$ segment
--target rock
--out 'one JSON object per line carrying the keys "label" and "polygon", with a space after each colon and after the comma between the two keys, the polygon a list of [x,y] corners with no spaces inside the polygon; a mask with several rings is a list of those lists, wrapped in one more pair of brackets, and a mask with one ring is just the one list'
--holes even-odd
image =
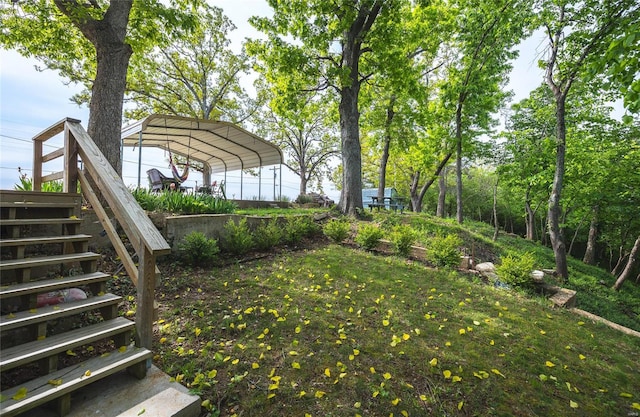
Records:
{"label": "rock", "polygon": [[560,288],[556,293],[549,298],[556,306],[566,308],[571,308],[575,307],[576,299],[576,291],[564,288]]}
{"label": "rock", "polygon": [[475,265],[475,269],[481,273],[481,274],[488,273],[495,273],[496,269],[494,264],[490,262],[485,262]]}
{"label": "rock", "polygon": [[544,282],[544,272],[539,270],[535,270],[531,272],[530,276],[534,282],[534,283],[539,284],[545,283]]}

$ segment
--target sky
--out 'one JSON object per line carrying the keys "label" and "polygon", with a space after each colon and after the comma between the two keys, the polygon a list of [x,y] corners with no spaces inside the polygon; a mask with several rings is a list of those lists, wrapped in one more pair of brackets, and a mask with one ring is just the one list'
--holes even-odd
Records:
{"label": "sky", "polygon": [[[81,91],[81,87],[65,84],[65,80],[54,71],[48,70],[41,72],[36,70],[38,61],[20,56],[17,52],[0,49],[0,189],[12,189],[19,180],[19,168],[30,177],[33,164],[32,159],[33,150],[31,140],[33,136],[66,117],[80,119],[85,129],[88,121],[88,108],[78,106],[70,101],[72,95]],[[513,101],[516,102],[524,98],[541,83],[543,74],[536,64],[541,52],[543,40],[538,33],[520,44],[520,55],[514,62],[508,86],[514,93]],[[243,199],[273,198],[275,181],[275,194],[280,195],[280,183],[282,183],[282,194],[294,201],[299,191],[299,178],[284,166],[274,181],[274,171],[267,167],[263,168],[261,179],[244,175],[242,194]],[[265,0],[212,0],[212,4],[222,8],[238,28],[230,34],[233,48],[239,48],[244,38],[256,38],[261,35],[248,23],[249,17],[255,15],[270,15],[270,9]],[[146,170],[156,167],[169,176],[167,157],[162,151],[145,149],[142,156],[143,160],[141,186],[147,186]],[[138,184],[138,149],[124,148],[123,179],[127,185],[134,187]],[[240,172],[227,173],[227,198],[240,198]],[[337,202],[340,193],[331,184],[325,182],[323,191]],[[62,144],[61,138],[55,138],[45,144],[45,153],[53,151]],[[201,174],[191,174],[185,185],[193,187],[201,185]],[[44,166],[45,173],[60,170],[59,166],[52,164]],[[223,177],[214,175],[212,179],[220,181]]]}

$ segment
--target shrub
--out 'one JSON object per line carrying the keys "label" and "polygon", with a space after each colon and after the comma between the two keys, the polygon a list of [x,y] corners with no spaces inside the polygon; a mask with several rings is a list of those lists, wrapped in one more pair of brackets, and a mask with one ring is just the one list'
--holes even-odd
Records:
{"label": "shrub", "polygon": [[250,251],[254,244],[252,235],[247,224],[246,218],[244,218],[236,224],[231,218],[224,226],[225,232],[225,238],[222,240],[223,244],[223,249],[228,252],[235,255],[242,255]]}
{"label": "shrub", "polygon": [[332,240],[337,243],[339,243],[346,239],[349,235],[350,229],[350,223],[345,220],[333,219],[324,225],[323,229],[323,233]]}
{"label": "shrub", "polygon": [[217,258],[219,252],[218,241],[215,239],[210,239],[200,232],[192,232],[186,236],[178,246],[180,258],[184,264],[195,266],[205,266],[214,262]]}
{"label": "shrub", "polygon": [[131,190],[131,192],[134,197],[143,210],[150,211],[154,211],[158,209],[158,200],[157,196],[150,192],[149,190],[141,188]]}
{"label": "shrub", "polygon": [[320,232],[320,227],[313,221],[311,217],[305,216],[295,216],[293,217],[289,217],[284,227],[284,241],[288,244],[294,244],[300,241],[303,236],[312,236]]}
{"label": "shrub", "polygon": [[312,196],[304,194],[299,194],[295,201],[295,202],[299,204],[304,204],[313,203],[314,201]]}
{"label": "shrub", "polygon": [[358,245],[367,250],[373,250],[378,244],[380,240],[383,236],[383,232],[377,224],[372,224],[368,223],[360,226],[356,236],[355,241]]}
{"label": "shrub", "polygon": [[411,247],[417,238],[416,232],[409,226],[404,225],[400,225],[393,228],[390,239],[394,247],[396,253],[401,256],[407,257],[410,253]]}
{"label": "shrub", "polygon": [[501,262],[496,268],[496,272],[501,280],[506,283],[513,286],[526,288],[533,286],[533,281],[531,277],[531,272],[533,269],[535,261],[533,254],[530,252],[519,253],[513,252],[501,257]]}
{"label": "shrub", "polygon": [[253,233],[253,238],[256,249],[264,251],[270,249],[270,248],[279,244],[282,238],[283,232],[276,219],[272,219],[259,225]]}
{"label": "shrub", "polygon": [[426,251],[427,253],[427,258],[437,266],[459,266],[461,253],[459,247],[462,243],[461,239],[458,235],[452,234],[447,234],[446,236],[438,235],[429,239],[428,239]]}

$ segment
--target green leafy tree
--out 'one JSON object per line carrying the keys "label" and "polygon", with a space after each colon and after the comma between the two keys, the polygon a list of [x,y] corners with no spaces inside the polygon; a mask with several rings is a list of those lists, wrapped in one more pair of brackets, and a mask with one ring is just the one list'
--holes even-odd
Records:
{"label": "green leafy tree", "polygon": [[565,239],[561,225],[562,212],[561,199],[564,182],[566,150],[566,102],[574,82],[587,77],[586,70],[592,62],[598,61],[605,54],[610,41],[626,28],[620,26],[619,22],[630,15],[638,12],[639,4],[633,0],[624,0],[613,2],[563,0],[559,2],[553,1],[544,1],[541,6],[540,20],[548,39],[547,57],[544,64],[546,70],[545,81],[554,95],[556,120],[556,164],[548,208],[549,233],[556,261],[556,270],[559,276],[567,281],[568,277]]}
{"label": "green leafy tree", "polygon": [[463,147],[467,147],[466,153],[471,152],[471,140],[485,132],[495,123],[492,116],[508,96],[502,92],[502,85],[511,67],[510,60],[518,54],[512,50],[524,36],[529,17],[520,10],[529,10],[516,2],[497,0],[463,0],[455,3],[458,8],[457,28],[450,45],[457,53],[452,54],[453,59],[448,63],[448,81],[443,87],[443,98],[449,109],[454,109],[456,167],[457,221],[463,223],[462,176]]}
{"label": "green leafy tree", "polygon": [[[253,45],[253,51],[264,66],[263,71],[268,81],[277,83],[278,93],[285,95],[298,94],[312,85],[317,89],[333,89],[339,97],[338,109],[340,120],[341,151],[343,170],[341,196],[339,206],[343,213],[355,214],[362,206],[362,184],[361,149],[359,129],[359,102],[361,85],[370,76],[379,52],[388,46],[377,42],[385,39],[384,33],[376,34],[377,29],[389,27],[384,21],[395,19],[400,0],[384,1],[380,0],[338,1],[320,0],[310,1],[294,0],[285,2],[269,0],[269,4],[274,10],[273,18],[251,18],[252,24],[268,36],[266,41],[256,41]],[[288,80],[286,74],[293,74]]]}
{"label": "green leafy tree", "polygon": [[170,5],[156,0],[145,1],[121,0],[114,1],[96,0],[85,2],[74,0],[56,0],[51,1],[16,1],[0,4],[0,25],[3,29],[0,44],[5,47],[16,50],[24,56],[36,58],[44,63],[46,68],[55,70],[72,82],[82,83],[91,94],[88,132],[115,170],[121,173],[120,146],[119,140],[122,123],[123,99],[126,87],[127,72],[132,54],[145,53],[154,45],[162,42],[159,27],[192,28],[193,17],[190,13],[190,5],[197,4],[198,0],[173,0]]}
{"label": "green leafy tree", "polygon": [[267,86],[261,85],[260,90],[263,95],[269,97],[265,106],[253,121],[258,127],[258,132],[284,149],[287,155],[285,165],[300,178],[299,194],[306,195],[309,184],[322,190],[322,181],[329,173],[330,167],[329,163],[333,157],[339,154],[338,148],[340,141],[335,127],[331,97],[325,92],[315,92],[288,98],[294,101],[282,106],[279,102],[280,98],[274,95]]}
{"label": "green leafy tree", "polygon": [[166,44],[157,47],[148,53],[133,56],[129,73],[127,100],[135,107],[125,112],[126,117],[130,119],[139,119],[154,113],[168,114],[208,120],[224,120],[236,123],[242,123],[252,114],[256,106],[241,85],[240,76],[248,73],[251,68],[249,58],[243,53],[235,54],[230,48],[229,34],[236,28],[220,8],[202,4],[193,10],[196,21],[193,30],[188,31],[165,27],[158,28]]}

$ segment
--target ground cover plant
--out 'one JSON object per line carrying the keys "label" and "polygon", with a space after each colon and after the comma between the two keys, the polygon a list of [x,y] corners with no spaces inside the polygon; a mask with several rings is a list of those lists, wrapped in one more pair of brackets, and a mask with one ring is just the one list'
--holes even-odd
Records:
{"label": "ground cover plant", "polygon": [[436,270],[399,257],[387,257],[344,246],[323,244],[304,251],[290,252],[257,261],[209,270],[174,269],[173,265],[164,265],[163,282],[158,291],[160,310],[154,349],[156,365],[201,396],[205,407],[212,415],[301,416],[354,416],[495,415],[514,416],[629,415],[640,410],[640,375],[637,371],[640,360],[640,340],[589,321],[564,310],[553,310],[547,302],[484,285],[451,269]]}
{"label": "ground cover plant", "polygon": [[233,213],[237,208],[236,204],[232,201],[206,194],[202,194],[184,193],[173,191],[154,193],[146,189],[141,188],[130,191],[144,210],[151,211],[159,211],[168,212],[176,214],[224,214]]}

